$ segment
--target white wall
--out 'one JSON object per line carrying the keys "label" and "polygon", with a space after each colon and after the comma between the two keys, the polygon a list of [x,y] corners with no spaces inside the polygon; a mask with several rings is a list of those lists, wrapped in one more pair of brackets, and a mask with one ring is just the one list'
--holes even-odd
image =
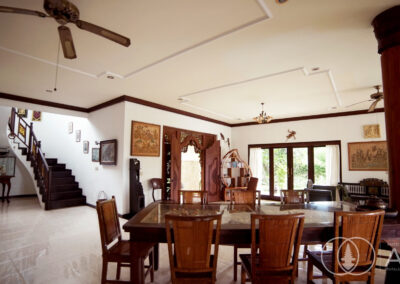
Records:
{"label": "white wall", "polygon": [[[110,197],[115,194],[119,213],[123,214],[129,212],[129,166],[131,134],[131,121],[133,120],[157,124],[161,125],[161,132],[164,125],[179,128],[215,134],[223,133],[226,138],[231,138],[231,128],[229,127],[189,117],[136,104],[123,102],[88,114],[83,113],[79,117],[79,113],[67,111],[63,114],[59,109],[58,113],[42,112],[42,121],[33,123],[33,127],[38,139],[42,142],[42,148],[47,158],[57,158],[59,163],[64,163],[72,172],[87,198],[88,203],[94,205],[100,191],[104,191]],[[156,177],[161,177],[161,153],[159,157],[137,157],[141,163],[140,179],[144,188],[146,204],[152,203],[150,179]],[[118,149],[117,166],[100,165],[91,161],[91,148],[100,146],[95,145],[95,141],[118,139]],[[90,154],[83,154],[83,144],[85,140],[89,141]],[[81,130],[81,142],[75,142],[75,133],[77,129]],[[221,153],[225,154],[228,150],[227,144],[221,140]],[[36,105],[19,105],[20,107],[39,110]],[[73,134],[68,133],[68,122],[73,122]],[[31,110],[26,121],[30,122],[31,116]]]}
{"label": "white wall", "polygon": [[[36,194],[34,187],[33,182],[28,173],[26,169],[18,158],[16,158],[15,177],[11,179],[11,187],[10,196],[21,195]],[[7,137],[8,119],[11,113],[11,107],[1,106],[0,104],[0,147],[11,147]],[[11,153],[14,151],[19,151],[17,144],[12,144]]]}
{"label": "white wall", "polygon": [[[128,197],[129,187],[129,158],[137,158],[141,164],[141,168],[140,179],[144,189],[146,205],[153,201],[151,196],[152,188],[150,184],[150,178],[161,178],[162,174],[162,170],[161,165],[162,161],[162,157],[161,153],[162,149],[162,144],[159,157],[136,157],[130,156],[131,126],[131,122],[132,120],[162,125],[161,126],[161,133],[164,126],[167,126],[184,129],[215,134],[220,138],[219,133],[221,133],[227,138],[231,138],[231,128],[226,126],[201,120],[178,114],[128,102],[125,105],[125,111],[124,164],[124,172],[123,177],[125,183],[124,187],[126,191],[125,207],[128,208],[129,201]],[[228,150],[227,144],[221,140],[221,154],[224,155]]]}
{"label": "white wall", "polygon": [[[95,145],[95,141],[114,139],[118,139],[118,142],[123,141],[123,131],[124,107],[122,103],[103,109],[90,113],[89,118],[67,115],[50,113],[46,112],[42,113],[42,121],[38,122],[33,122],[33,128],[37,137],[42,143],[42,149],[47,158],[57,158],[59,163],[65,163],[67,168],[71,169],[76,181],[83,190],[83,194],[87,196],[87,203],[95,205],[99,192],[102,191],[107,192],[108,198],[115,194],[119,211],[123,212],[122,168],[122,152],[118,151],[117,166],[101,165],[92,161],[91,156],[93,146],[98,149],[99,145]],[[89,141],[89,146],[90,150],[88,154],[83,154],[83,141]],[[81,138],[80,142],[76,142],[75,136],[76,130],[81,130]],[[73,121],[73,134],[68,134],[68,123]]]}
{"label": "white wall", "polygon": [[[348,171],[348,159],[347,142],[353,142],[381,140],[386,140],[386,134],[384,113],[369,114],[353,116],[346,116],[331,118],[297,121],[281,123],[276,123],[250,126],[236,127],[232,127],[232,134],[233,148],[238,148],[240,154],[243,159],[248,160],[248,144],[285,143],[286,137],[288,133],[288,129],[296,131],[296,140],[291,139],[289,142],[303,142],[316,141],[341,140],[343,182],[358,182],[362,179],[367,178],[378,178],[387,181],[388,177],[387,173],[383,171]],[[364,139],[362,126],[369,124],[379,124],[381,131],[381,138],[377,139]]]}

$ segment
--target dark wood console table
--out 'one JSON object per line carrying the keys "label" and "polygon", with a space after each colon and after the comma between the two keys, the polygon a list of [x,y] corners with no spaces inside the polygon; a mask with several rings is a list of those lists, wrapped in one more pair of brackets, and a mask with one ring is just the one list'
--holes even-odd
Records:
{"label": "dark wood console table", "polygon": [[[9,196],[11,185],[11,180],[12,176],[0,176],[0,182],[2,185],[2,203],[6,199],[9,204],[10,200],[9,202]],[[6,197],[5,196],[5,187],[7,184],[8,188],[8,189]]]}

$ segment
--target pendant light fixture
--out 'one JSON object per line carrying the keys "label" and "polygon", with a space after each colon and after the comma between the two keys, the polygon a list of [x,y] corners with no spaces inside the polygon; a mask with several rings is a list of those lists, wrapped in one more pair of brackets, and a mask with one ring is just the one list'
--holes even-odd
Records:
{"label": "pendant light fixture", "polygon": [[263,107],[264,107],[264,103],[261,103],[262,107],[262,110],[260,114],[259,115],[259,116],[252,118],[260,124],[265,123],[269,123],[273,118],[265,113]]}

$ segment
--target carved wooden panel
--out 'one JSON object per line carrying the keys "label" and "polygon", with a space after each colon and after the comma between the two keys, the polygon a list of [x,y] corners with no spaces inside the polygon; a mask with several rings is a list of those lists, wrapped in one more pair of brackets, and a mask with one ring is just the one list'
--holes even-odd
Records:
{"label": "carved wooden panel", "polygon": [[205,150],[205,186],[204,190],[208,192],[208,201],[211,202],[220,200],[220,143],[217,139],[210,147]]}

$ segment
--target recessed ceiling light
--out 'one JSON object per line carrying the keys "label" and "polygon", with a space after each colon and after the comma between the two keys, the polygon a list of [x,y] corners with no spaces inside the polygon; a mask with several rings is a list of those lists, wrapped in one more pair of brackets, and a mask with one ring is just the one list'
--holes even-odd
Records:
{"label": "recessed ceiling light", "polygon": [[111,75],[107,75],[107,78],[110,79],[114,79],[114,76]]}

